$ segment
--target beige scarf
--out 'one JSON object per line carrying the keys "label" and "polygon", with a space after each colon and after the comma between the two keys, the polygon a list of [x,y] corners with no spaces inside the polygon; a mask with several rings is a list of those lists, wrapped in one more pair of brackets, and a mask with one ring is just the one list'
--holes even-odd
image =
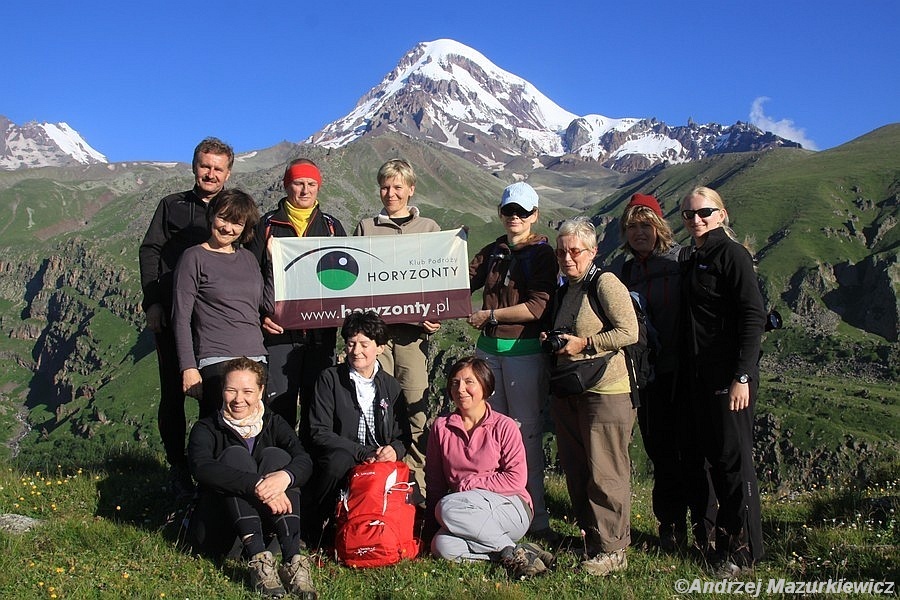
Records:
{"label": "beige scarf", "polygon": [[245,439],[255,437],[261,432],[265,410],[264,404],[261,399],[257,404],[257,408],[255,412],[242,419],[233,419],[229,417],[225,411],[224,406],[221,412],[224,422],[236,432],[241,438]]}

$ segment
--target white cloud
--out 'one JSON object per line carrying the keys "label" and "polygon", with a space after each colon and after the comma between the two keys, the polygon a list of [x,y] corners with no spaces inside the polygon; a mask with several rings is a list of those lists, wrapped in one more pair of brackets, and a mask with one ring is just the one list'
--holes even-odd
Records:
{"label": "white cloud", "polygon": [[783,119],[776,121],[765,114],[763,110],[763,103],[769,100],[769,97],[762,96],[756,98],[753,102],[749,116],[751,123],[763,130],[771,132],[783,138],[800,143],[805,148],[811,150],[819,150],[815,142],[807,137],[805,129],[796,127],[793,121],[789,119]]}

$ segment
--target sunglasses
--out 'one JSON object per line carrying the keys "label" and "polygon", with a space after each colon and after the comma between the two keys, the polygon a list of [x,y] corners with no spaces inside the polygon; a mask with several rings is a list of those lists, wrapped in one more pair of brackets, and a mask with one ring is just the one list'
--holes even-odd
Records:
{"label": "sunglasses", "polygon": [[684,220],[692,220],[696,214],[697,215],[704,219],[709,217],[715,212],[720,210],[720,208],[714,207],[704,207],[696,210],[686,209],[681,211],[681,215]]}
{"label": "sunglasses", "polygon": [[574,260],[577,260],[580,255],[585,252],[589,251],[588,249],[578,248],[571,248],[567,250],[565,249],[557,249],[555,253],[558,259],[564,259],[567,254]]}
{"label": "sunglasses", "polygon": [[533,215],[536,209],[534,209],[527,211],[522,207],[516,204],[508,204],[500,208],[500,214],[505,217],[517,216],[521,219],[525,219]]}

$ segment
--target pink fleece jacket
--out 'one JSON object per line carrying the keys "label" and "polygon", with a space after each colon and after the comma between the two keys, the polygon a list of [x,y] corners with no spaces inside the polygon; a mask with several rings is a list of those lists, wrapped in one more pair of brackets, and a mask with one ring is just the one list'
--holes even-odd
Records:
{"label": "pink fleece jacket", "polygon": [[483,489],[507,496],[517,495],[524,499],[533,510],[532,500],[525,488],[527,480],[526,454],[518,424],[507,416],[492,410],[488,404],[485,419],[469,432],[465,431],[460,414],[455,412],[447,416],[437,418],[433,424],[428,442],[426,462],[426,485],[429,514],[433,514],[433,508],[442,497],[449,493],[474,489]]}

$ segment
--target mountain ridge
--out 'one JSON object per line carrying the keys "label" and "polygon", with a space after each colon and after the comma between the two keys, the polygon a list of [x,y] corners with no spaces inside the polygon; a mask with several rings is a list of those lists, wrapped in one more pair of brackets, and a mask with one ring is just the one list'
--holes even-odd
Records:
{"label": "mountain ridge", "polygon": [[505,164],[521,156],[540,157],[574,156],[620,172],[634,172],[662,164],[676,164],[722,153],[750,151],[776,147],[801,147],[798,143],[786,140],[742,121],[729,126],[713,123],[670,126],[653,118],[611,118],[598,114],[579,116],[562,108],[527,81],[498,67],[478,51],[453,40],[442,39],[418,44],[403,57],[395,68],[363,96],[351,112],[307,138],[305,142],[330,148],[340,147],[367,135],[379,135],[386,131],[432,140],[486,168],[502,170]]}
{"label": "mountain ridge", "polygon": [[[779,147],[801,146],[743,121],[728,126],[717,123],[670,125],[651,117],[612,118],[599,114],[577,115],[559,106],[530,82],[497,66],[480,52],[452,39],[440,39],[417,44],[372,88],[360,98],[353,110],[308,137],[304,143],[330,149],[344,146],[364,136],[376,136],[392,132],[415,139],[430,140],[490,171],[501,171],[526,158],[541,164],[577,160],[622,173],[634,173],[663,164],[680,164],[724,153],[743,152]],[[56,165],[106,163],[106,158],[87,144],[80,135],[63,122],[55,125],[31,123],[21,127],[0,116],[0,130],[8,133],[0,142],[0,168],[5,170]],[[241,153],[246,156],[268,151],[263,149]]]}
{"label": "mountain ridge", "polygon": [[[817,477],[805,483],[822,483],[823,464],[831,474],[849,468],[824,456],[858,458],[845,448],[847,438],[895,451],[887,432],[895,429],[900,351],[896,333],[899,227],[889,225],[897,222],[900,171],[900,125],[880,129],[841,148],[815,153],[795,148],[718,155],[690,163],[658,167],[630,177],[575,160],[535,167],[532,160],[521,159],[515,169],[490,173],[432,141],[414,139],[395,133],[363,138],[340,148],[285,144],[269,155],[247,156],[228,184],[249,192],[266,211],[284,194],[280,182],[285,160],[308,155],[318,163],[325,179],[319,197],[324,209],[339,216],[347,229],[380,209],[375,174],[385,160],[399,156],[411,160],[419,177],[414,202],[445,228],[468,225],[470,253],[503,233],[495,212],[503,186],[521,177],[540,190],[541,217],[534,230],[551,238],[559,220],[578,213],[590,215],[597,226],[603,259],[614,260],[619,249],[618,217],[632,192],[656,194],[680,240],[687,238],[676,212],[679,198],[695,184],[713,185],[723,193],[736,232],[755,249],[767,304],[780,309],[787,325],[766,344],[765,380],[768,391],[759,408],[760,449],[783,455],[792,466]],[[0,171],[0,241],[0,357],[0,426],[17,432],[15,416],[26,410],[29,431],[17,441],[25,457],[47,456],[109,444],[159,448],[155,424],[157,379],[152,337],[143,327],[136,249],[161,196],[191,186],[190,165],[118,164]],[[440,404],[443,368],[473,347],[473,331],[463,322],[451,320],[434,340],[430,399]],[[852,417],[872,416],[884,429],[834,422],[828,402],[861,408]],[[811,379],[795,379],[798,369]]]}
{"label": "mountain ridge", "polygon": [[105,156],[89,145],[80,134],[64,122],[53,124],[32,121],[21,126],[17,125],[4,116],[0,114],[0,169],[7,170],[53,166],[71,166],[79,164],[89,165],[108,162]]}

